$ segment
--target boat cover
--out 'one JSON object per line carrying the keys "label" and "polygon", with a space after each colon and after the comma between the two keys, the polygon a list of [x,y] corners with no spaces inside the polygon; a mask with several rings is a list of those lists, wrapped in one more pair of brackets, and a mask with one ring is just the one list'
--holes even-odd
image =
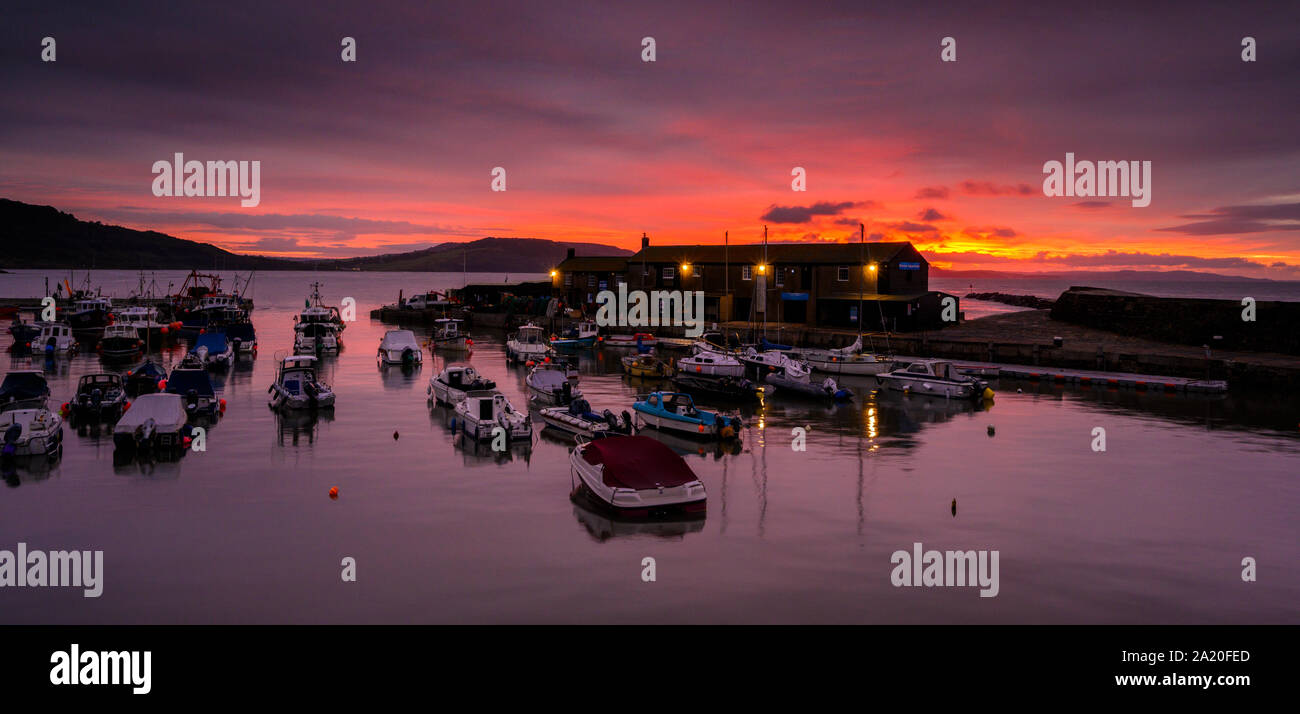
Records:
{"label": "boat cover", "polygon": [[420,347],[413,332],[408,330],[394,330],[386,333],[383,338],[381,344],[381,349],[386,351],[393,350],[402,350],[409,348],[420,351]]}
{"label": "boat cover", "polygon": [[175,369],[167,380],[166,393],[181,395],[187,394],[190,390],[194,390],[199,396],[210,396],[214,394],[214,390],[211,380],[206,371],[195,369]]}
{"label": "boat cover", "polygon": [[46,380],[42,374],[35,372],[13,372],[6,375],[3,382],[0,386],[0,402],[18,401],[41,398],[47,396],[50,392]]}
{"label": "boat cover", "polygon": [[161,379],[166,377],[166,372],[151,360],[147,360],[130,372],[130,376],[142,379],[146,378]]}
{"label": "boat cover", "polygon": [[187,418],[182,397],[176,394],[157,393],[139,396],[116,424],[115,433],[130,433],[150,419],[154,420],[159,429],[170,432],[180,429],[186,422]]}
{"label": "boat cover", "polygon": [[592,441],[583,448],[583,458],[590,464],[603,466],[603,482],[608,486],[641,490],[662,486],[666,488],[677,487],[698,479],[682,458],[661,442],[647,436],[627,436]]}
{"label": "boat cover", "polygon": [[215,331],[199,335],[191,352],[196,350],[201,347],[206,347],[210,355],[215,355],[225,353],[229,348],[225,332]]}
{"label": "boat cover", "polygon": [[238,339],[243,342],[251,342],[256,340],[254,329],[252,323],[240,323],[226,326],[226,332],[228,336],[232,341]]}
{"label": "boat cover", "polygon": [[564,373],[558,370],[548,369],[536,369],[530,376],[529,382],[536,388],[546,391],[550,391],[562,389],[563,385],[567,382],[567,378]]}

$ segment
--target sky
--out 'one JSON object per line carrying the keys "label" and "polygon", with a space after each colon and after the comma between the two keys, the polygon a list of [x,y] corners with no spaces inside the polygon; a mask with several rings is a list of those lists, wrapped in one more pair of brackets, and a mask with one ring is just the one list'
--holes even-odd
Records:
{"label": "sky", "polygon": [[[790,2],[249,3],[233,1],[180,7],[175,3],[8,3],[0,27],[0,197],[57,207],[81,218],[163,232],[244,253],[300,257],[341,257],[418,249],[437,243],[500,236],[595,242],[636,249],[643,231],[656,244],[759,241],[822,241],[869,240],[911,240],[939,267],[1022,271],[1185,269],[1300,280],[1300,3],[1079,3],[1073,9],[987,2],[961,8],[926,3]],[[179,152],[188,160],[260,161],[260,204],[245,208],[235,196],[154,196],[152,165]],[[1045,196],[1044,163],[1075,160],[1151,162],[1150,205],[1136,208],[1128,197]],[[1255,38],[1256,62],[1242,61],[1243,37]],[[356,41],[356,62],[341,60],[343,37]],[[41,61],[45,37],[55,38],[55,62]],[[506,191],[491,190],[495,167],[505,168]],[[955,40],[956,61],[942,61],[944,37]],[[791,190],[796,166],[805,170],[806,191]],[[646,37],[654,39],[655,62],[643,61]]]}

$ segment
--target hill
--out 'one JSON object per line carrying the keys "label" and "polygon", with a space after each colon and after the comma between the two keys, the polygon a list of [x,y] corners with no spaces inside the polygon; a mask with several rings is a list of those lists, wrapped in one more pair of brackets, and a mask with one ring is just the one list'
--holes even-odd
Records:
{"label": "hill", "polygon": [[[539,239],[488,237],[463,243],[444,243],[426,249],[409,252],[336,260],[332,267],[348,270],[359,269],[365,271],[383,270],[388,271],[458,272],[464,268],[475,272],[546,272],[564,259],[569,248],[575,249],[577,256],[631,256],[632,251],[594,243],[564,242]],[[331,261],[321,261],[323,267]]]}

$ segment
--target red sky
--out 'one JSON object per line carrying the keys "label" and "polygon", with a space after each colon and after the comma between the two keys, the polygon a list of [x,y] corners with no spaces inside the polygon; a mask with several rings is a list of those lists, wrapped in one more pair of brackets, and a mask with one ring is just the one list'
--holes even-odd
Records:
{"label": "red sky", "polygon": [[[58,207],[82,217],[207,241],[238,252],[332,257],[404,250],[492,235],[593,241],[634,248],[643,230],[657,243],[757,241],[766,223],[773,240],[855,240],[859,222],[877,239],[912,240],[939,266],[1027,271],[1075,269],[1190,269],[1285,279],[1300,278],[1300,189],[1294,70],[1300,63],[1300,23],[1295,6],[1092,9],[1061,11],[991,4],[964,11],[871,8],[859,2],[839,5],[670,3],[465,5],[422,9],[313,2],[311,11],[250,5],[20,11],[0,32],[0,59],[9,87],[0,100],[0,196]],[[260,160],[261,205],[243,209],[236,198],[154,197],[150,167],[179,151],[196,160]],[[1152,161],[1151,206],[1134,209],[1126,198],[1045,197],[1043,164],[1069,152],[1081,159]],[[41,37],[57,38],[57,62],[39,62]],[[340,39],[357,38],[357,63],[340,62]],[[1241,61],[1241,37],[1256,37],[1258,62]],[[957,62],[940,61],[940,39],[957,40]],[[490,191],[491,169],[507,169],[507,192]],[[791,169],[807,170],[807,192],[791,191]],[[655,37],[657,61],[643,63],[641,39]]]}

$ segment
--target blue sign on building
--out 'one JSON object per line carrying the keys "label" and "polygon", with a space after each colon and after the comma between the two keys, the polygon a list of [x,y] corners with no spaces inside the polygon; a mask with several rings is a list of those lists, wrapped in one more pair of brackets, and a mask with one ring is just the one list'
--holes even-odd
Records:
{"label": "blue sign on building", "polygon": [[899,262],[898,266],[900,270],[905,270],[916,271],[920,270],[920,262]]}

